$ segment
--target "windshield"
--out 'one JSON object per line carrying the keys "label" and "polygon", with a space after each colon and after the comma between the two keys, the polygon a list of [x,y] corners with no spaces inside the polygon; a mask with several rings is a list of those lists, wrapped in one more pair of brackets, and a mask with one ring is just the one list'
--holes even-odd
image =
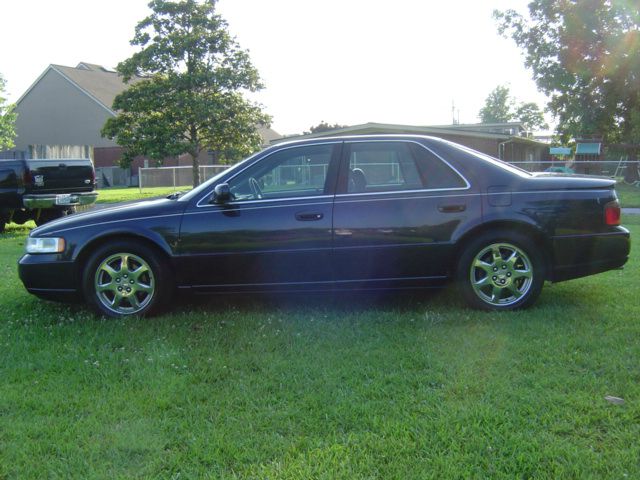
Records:
{"label": "windshield", "polygon": [[256,156],[263,151],[256,153],[244,160],[243,160],[227,169],[224,170],[200,185],[194,188],[183,195],[179,197],[178,201],[189,201],[193,198],[198,196],[204,193],[215,183],[224,175],[226,175],[239,169],[256,157]]}

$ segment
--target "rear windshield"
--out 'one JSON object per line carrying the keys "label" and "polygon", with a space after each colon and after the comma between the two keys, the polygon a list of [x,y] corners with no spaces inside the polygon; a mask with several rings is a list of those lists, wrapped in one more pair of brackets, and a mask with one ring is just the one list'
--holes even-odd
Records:
{"label": "rear windshield", "polygon": [[504,161],[480,152],[472,149],[449,141],[443,140],[449,146],[478,158],[510,172],[523,176],[533,176],[530,172]]}

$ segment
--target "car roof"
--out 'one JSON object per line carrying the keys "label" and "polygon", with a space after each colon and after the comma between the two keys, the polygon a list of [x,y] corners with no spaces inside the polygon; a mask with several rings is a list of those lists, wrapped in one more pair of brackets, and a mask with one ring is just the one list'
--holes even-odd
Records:
{"label": "car roof", "polygon": [[326,137],[302,139],[287,141],[279,141],[271,146],[270,148],[276,147],[302,145],[326,143],[330,143],[350,141],[355,141],[372,140],[376,141],[383,140],[418,140],[444,143],[443,140],[437,137],[413,134],[370,134],[366,135],[339,135]]}

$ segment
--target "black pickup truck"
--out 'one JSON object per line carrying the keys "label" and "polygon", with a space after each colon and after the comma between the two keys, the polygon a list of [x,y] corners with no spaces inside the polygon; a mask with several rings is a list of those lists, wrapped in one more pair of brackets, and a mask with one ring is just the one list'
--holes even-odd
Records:
{"label": "black pickup truck", "polygon": [[0,160],[0,233],[4,230],[6,224],[10,222],[21,224],[29,220],[33,220],[39,225],[73,212],[76,206],[94,203],[97,197],[94,167],[90,159],[32,159],[24,160],[13,159],[9,160]]}

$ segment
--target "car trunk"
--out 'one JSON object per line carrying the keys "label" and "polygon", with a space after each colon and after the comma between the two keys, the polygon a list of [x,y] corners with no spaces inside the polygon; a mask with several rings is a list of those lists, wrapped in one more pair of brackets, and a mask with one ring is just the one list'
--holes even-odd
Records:
{"label": "car trunk", "polygon": [[614,189],[616,181],[608,177],[603,177],[588,175],[581,175],[561,173],[545,172],[535,172],[531,174],[535,179],[535,187],[538,189],[555,188],[576,189]]}

